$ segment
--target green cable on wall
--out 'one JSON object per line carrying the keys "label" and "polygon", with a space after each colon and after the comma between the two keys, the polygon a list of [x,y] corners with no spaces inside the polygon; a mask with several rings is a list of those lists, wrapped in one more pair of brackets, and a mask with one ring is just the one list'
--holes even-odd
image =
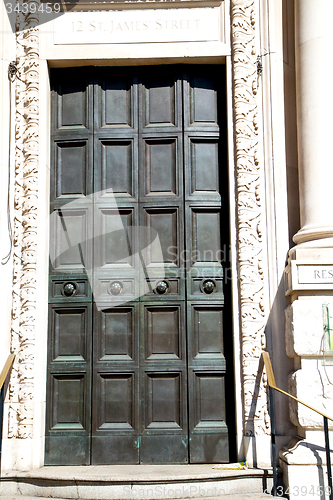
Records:
{"label": "green cable on wall", "polygon": [[329,306],[328,304],[323,304],[323,314],[324,328],[325,338],[328,352],[329,351],[333,351],[333,336],[332,331],[330,327],[330,323]]}

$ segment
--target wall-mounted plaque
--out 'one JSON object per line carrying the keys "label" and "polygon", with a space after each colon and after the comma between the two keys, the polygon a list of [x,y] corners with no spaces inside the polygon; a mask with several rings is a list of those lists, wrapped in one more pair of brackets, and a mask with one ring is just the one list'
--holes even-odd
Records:
{"label": "wall-mounted plaque", "polygon": [[150,9],[118,11],[90,12],[70,12],[54,20],[54,45],[73,44],[100,44],[164,42],[217,41],[221,39],[220,10],[217,6],[212,8],[172,9]]}
{"label": "wall-mounted plaque", "polygon": [[301,284],[333,284],[333,265],[302,265],[298,267],[298,282]]}

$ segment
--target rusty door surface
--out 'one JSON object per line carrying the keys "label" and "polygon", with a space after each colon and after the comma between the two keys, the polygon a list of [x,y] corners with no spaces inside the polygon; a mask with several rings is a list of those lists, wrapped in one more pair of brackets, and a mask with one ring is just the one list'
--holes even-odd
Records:
{"label": "rusty door surface", "polygon": [[223,462],[229,460],[228,430],[226,422],[226,367],[224,339],[232,333],[224,331],[225,248],[229,240],[223,221],[228,212],[223,201],[227,191],[225,170],[225,119],[221,103],[225,101],[223,68],[219,66],[161,66],[148,68],[77,68],[52,71],[51,177],[48,376],[46,434],[46,464],[185,463]]}

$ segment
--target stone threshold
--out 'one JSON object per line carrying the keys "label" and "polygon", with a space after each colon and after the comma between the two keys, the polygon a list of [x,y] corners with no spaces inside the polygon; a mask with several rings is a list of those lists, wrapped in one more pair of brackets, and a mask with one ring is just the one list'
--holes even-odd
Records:
{"label": "stone threshold", "polygon": [[152,482],[156,483],[168,481],[176,481],[223,480],[240,478],[245,477],[249,478],[272,477],[272,469],[256,469],[234,470],[214,469],[214,464],[205,464],[199,465],[195,465],[108,465],[86,466],[45,466],[38,469],[33,469],[25,471],[19,471],[15,470],[2,472],[2,479],[43,479],[64,481],[69,480],[88,482],[94,481],[110,483],[147,482]]}
{"label": "stone threshold", "polygon": [[24,471],[7,471],[3,473],[0,483],[0,496],[29,497],[60,499],[113,500],[133,500],[202,499],[209,500],[213,498],[220,498],[226,495],[235,495],[240,498],[243,494],[246,497],[261,495],[265,492],[270,493],[272,486],[272,471],[264,469],[231,470],[213,469],[213,465],[128,465],[96,466],[46,466],[39,469]]}

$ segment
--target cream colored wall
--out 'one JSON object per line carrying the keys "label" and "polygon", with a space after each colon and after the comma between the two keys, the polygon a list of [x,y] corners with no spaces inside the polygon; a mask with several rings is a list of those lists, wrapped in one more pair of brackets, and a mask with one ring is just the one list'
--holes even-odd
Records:
{"label": "cream colored wall", "polygon": [[[333,14],[332,0],[321,0],[315,3],[310,0],[295,0],[295,40],[298,152],[300,195],[300,212],[301,228],[293,238],[297,245],[290,251],[286,275],[288,286],[288,295],[292,303],[286,310],[287,353],[294,361],[294,370],[289,379],[290,391],[301,400],[308,402],[315,408],[328,415],[332,414],[332,364],[331,353],[326,349],[324,319],[323,305],[328,305],[332,316],[333,296],[333,282],[331,277],[333,266],[333,230],[331,204],[331,187],[333,180],[333,171],[331,167],[331,118],[333,111],[333,100],[329,91],[333,74],[331,66],[325,63],[330,57],[333,40],[331,21]],[[284,472],[284,477],[290,486],[290,499],[296,498],[298,489],[302,487],[306,498],[310,498],[312,491],[321,491],[326,485],[326,459],[324,451],[323,419],[295,402],[290,409],[291,420],[298,426],[298,435],[304,439],[291,442],[280,456],[280,463]],[[329,421],[330,434],[333,438],[332,426]]]}
{"label": "cream colored wall", "polygon": [[[266,226],[268,278],[267,295],[269,311],[266,328],[267,346],[271,356],[277,385],[288,391],[288,375],[293,369],[293,362],[286,356],[284,310],[288,303],[285,297],[284,269],[293,232],[297,226],[299,218],[297,172],[295,104],[295,89],[293,6],[293,0],[260,0],[260,18],[261,22],[260,41],[263,70],[260,80],[262,103],[262,135],[263,139],[262,150],[265,180]],[[276,437],[277,451],[289,441],[298,432],[289,419],[289,403],[285,397],[276,393],[275,398]]]}
{"label": "cream colored wall", "polygon": [[[7,458],[5,468],[18,468],[37,467],[43,464],[44,454],[44,437],[47,333],[48,262],[49,164],[49,134],[50,96],[48,67],[56,67],[91,65],[130,65],[184,63],[226,63],[227,73],[230,216],[232,269],[234,277],[238,276],[238,267],[236,242],[238,237],[236,206],[237,202],[235,177],[233,87],[230,39],[229,2],[225,0],[220,7],[222,23],[218,40],[208,42],[185,42],[110,44],[54,44],[52,22],[40,25],[39,48],[39,145],[38,242],[36,304],[37,308],[36,323],[34,394],[34,430],[32,439],[4,439],[4,454]],[[284,310],[286,303],[282,281],[286,256],[289,246],[289,234],[297,224],[297,218],[292,218],[288,212],[288,205],[295,196],[296,185],[294,180],[296,167],[293,134],[294,130],[293,111],[286,115],[286,105],[291,111],[293,100],[293,77],[291,16],[288,1],[276,0],[256,0],[253,4],[256,8],[257,37],[256,50],[261,51],[264,69],[262,76],[258,77],[260,106],[258,122],[259,133],[261,174],[264,180],[259,192],[264,220],[262,229],[265,252],[263,263],[265,275],[265,309],[267,316],[266,334],[268,345],[272,353],[278,384],[285,388],[290,365],[285,353],[284,334]],[[236,395],[237,451],[239,460],[247,458],[252,465],[266,466],[270,464],[270,437],[268,431],[262,435],[244,439],[243,416],[244,408],[242,374],[242,359],[240,303],[239,297],[240,281],[233,279],[234,354]],[[279,436],[278,447],[288,441],[295,431],[290,421],[286,402],[278,399],[277,408],[278,430]],[[8,289],[6,301],[0,303],[9,319],[11,296],[11,272],[6,265]],[[287,194],[287,186],[291,187],[290,195]],[[6,130],[7,119],[3,118]],[[5,224],[1,218],[2,229]]]}
{"label": "cream colored wall", "polygon": [[[54,45],[52,21],[40,26],[39,47],[40,54],[39,67],[39,184],[38,207],[38,244],[36,300],[37,307],[34,390],[34,430],[32,439],[4,439],[3,452],[6,459],[3,463],[6,469],[16,468],[24,469],[43,465],[44,455],[44,431],[45,423],[47,328],[48,283],[48,249],[49,179],[49,146],[50,128],[49,124],[50,104],[49,67],[62,67],[92,65],[128,65],[190,63],[223,63],[227,60],[228,88],[228,118],[231,184],[230,188],[232,227],[232,242],[236,240],[235,204],[235,195],[233,181],[234,164],[232,151],[233,147],[233,111],[231,107],[232,93],[231,62],[230,58],[229,7],[228,1],[220,6],[221,23],[220,40],[209,42],[190,42],[102,45],[104,44]],[[238,449],[240,458],[243,458],[242,443],[243,428],[242,419],[242,406],[240,376],[239,341],[237,298],[237,287],[235,282],[234,299],[235,315],[236,377],[238,388],[236,394]],[[236,276],[236,247],[232,246],[234,274]],[[162,11],[159,17],[164,17]]]}

